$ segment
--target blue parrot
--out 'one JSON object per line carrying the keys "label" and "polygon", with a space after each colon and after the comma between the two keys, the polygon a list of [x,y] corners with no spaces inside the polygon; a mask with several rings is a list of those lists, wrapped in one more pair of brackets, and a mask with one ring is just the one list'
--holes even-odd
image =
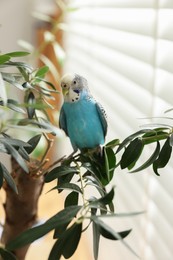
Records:
{"label": "blue parrot", "polygon": [[75,153],[77,150],[90,149],[95,149],[99,148],[103,145],[105,141],[105,137],[107,133],[107,121],[106,114],[102,106],[95,100],[91,94],[89,89],[87,80],[83,77],[77,74],[67,74],[62,77],[61,81],[61,85],[62,91],[64,98],[64,102],[61,108],[59,122],[60,128],[64,130],[66,134],[70,139],[70,140]]}

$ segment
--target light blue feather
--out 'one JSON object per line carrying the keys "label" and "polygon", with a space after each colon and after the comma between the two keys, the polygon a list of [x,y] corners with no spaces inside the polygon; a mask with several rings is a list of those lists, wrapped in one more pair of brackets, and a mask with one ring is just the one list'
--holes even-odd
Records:
{"label": "light blue feather", "polygon": [[70,138],[72,145],[74,150],[86,148],[94,148],[105,143],[105,137],[107,130],[107,123],[105,115],[102,108],[91,96],[87,91],[83,90],[79,101],[74,103],[70,102],[64,102],[60,114],[60,126]]}

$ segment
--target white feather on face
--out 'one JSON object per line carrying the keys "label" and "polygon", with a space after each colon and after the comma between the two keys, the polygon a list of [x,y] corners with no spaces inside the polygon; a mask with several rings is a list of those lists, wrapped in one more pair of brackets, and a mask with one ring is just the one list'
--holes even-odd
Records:
{"label": "white feather on face", "polygon": [[75,92],[74,91],[74,90],[70,88],[68,94],[64,96],[64,101],[67,102],[73,103],[78,102],[80,98],[80,94]]}
{"label": "white feather on face", "polygon": [[71,87],[71,83],[73,80],[75,76],[75,74],[65,74],[61,79],[61,84],[62,90],[68,89],[67,90]]}
{"label": "white feather on face", "polygon": [[[80,93],[85,87],[86,84],[86,88],[87,86],[87,81],[83,78],[80,76],[76,74],[67,74],[63,76],[61,80],[61,85],[64,97],[64,101],[73,103],[74,102],[78,102],[80,98]],[[85,84],[84,83],[85,81]]]}

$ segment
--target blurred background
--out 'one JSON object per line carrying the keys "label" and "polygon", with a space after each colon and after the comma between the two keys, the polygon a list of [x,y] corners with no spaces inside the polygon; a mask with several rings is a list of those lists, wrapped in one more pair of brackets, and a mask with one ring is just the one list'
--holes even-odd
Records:
{"label": "blurred background", "polygon": [[[90,89],[97,100],[101,102],[108,114],[109,130],[107,141],[117,138],[121,140],[140,129],[141,125],[151,121],[147,119],[139,119],[156,116],[163,116],[165,110],[173,107],[173,32],[172,28],[173,20],[173,0],[147,0],[143,1],[133,0],[75,0],[68,1],[40,0],[0,0],[0,51],[4,53],[23,49],[18,44],[19,39],[25,41],[38,48],[45,39],[45,31],[52,31],[50,23],[44,19],[37,19],[38,15],[32,15],[33,12],[38,12],[49,16],[58,21],[60,26],[53,30],[57,42],[64,50],[65,56],[60,48],[47,46],[43,50],[44,54],[53,62],[60,76],[67,72],[74,72],[82,75],[88,79]],[[162,171],[159,178],[150,169],[132,175],[117,168],[113,182],[116,186],[115,207],[117,212],[128,212],[146,210],[144,214],[137,217],[122,218],[109,221],[116,231],[132,228],[132,232],[126,240],[136,252],[140,255],[142,260],[172,260],[173,250],[172,246],[173,236],[173,205],[172,201],[173,191],[172,187],[173,179],[173,164],[171,160],[168,166]],[[111,259],[122,260],[127,259],[132,260],[136,258],[119,242],[111,242],[105,239],[100,244],[99,260]],[[41,195],[39,217],[43,221],[57,211],[57,204],[60,210],[63,206],[63,197],[56,192]],[[46,260],[51,246],[51,239],[47,237],[34,243],[27,256],[27,260],[34,259]],[[83,239],[78,251],[72,259],[83,260],[93,260],[91,235],[89,232]],[[58,140],[53,152],[55,157],[71,151],[71,147],[67,138]],[[38,66],[40,61],[36,56],[31,62]],[[57,61],[57,53],[63,57],[63,62]],[[63,4],[70,4],[68,11],[64,11]],[[58,88],[59,84],[55,77],[51,79]],[[58,99],[56,108],[60,107],[62,100]],[[151,150],[147,149],[146,154],[146,159]]]}

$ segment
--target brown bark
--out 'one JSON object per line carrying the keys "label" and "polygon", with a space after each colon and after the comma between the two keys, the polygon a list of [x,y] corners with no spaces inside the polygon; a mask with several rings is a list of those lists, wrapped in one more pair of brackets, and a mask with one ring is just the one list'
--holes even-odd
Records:
{"label": "brown bark", "polygon": [[[4,205],[5,214],[6,216],[1,242],[5,245],[12,240],[18,235],[25,230],[29,228],[36,223],[37,219],[38,200],[41,193],[44,181],[42,175],[38,176],[38,173],[34,172],[37,167],[38,162],[33,161],[29,165],[30,173],[28,174],[23,171],[16,162],[13,161],[12,166],[13,171],[12,172],[13,177],[15,180],[18,190],[18,194],[15,194],[13,190],[7,185],[5,185],[6,197],[6,201]],[[25,246],[25,247],[17,249],[13,252],[16,256],[18,260],[22,260],[25,259],[25,256],[30,245]]]}

